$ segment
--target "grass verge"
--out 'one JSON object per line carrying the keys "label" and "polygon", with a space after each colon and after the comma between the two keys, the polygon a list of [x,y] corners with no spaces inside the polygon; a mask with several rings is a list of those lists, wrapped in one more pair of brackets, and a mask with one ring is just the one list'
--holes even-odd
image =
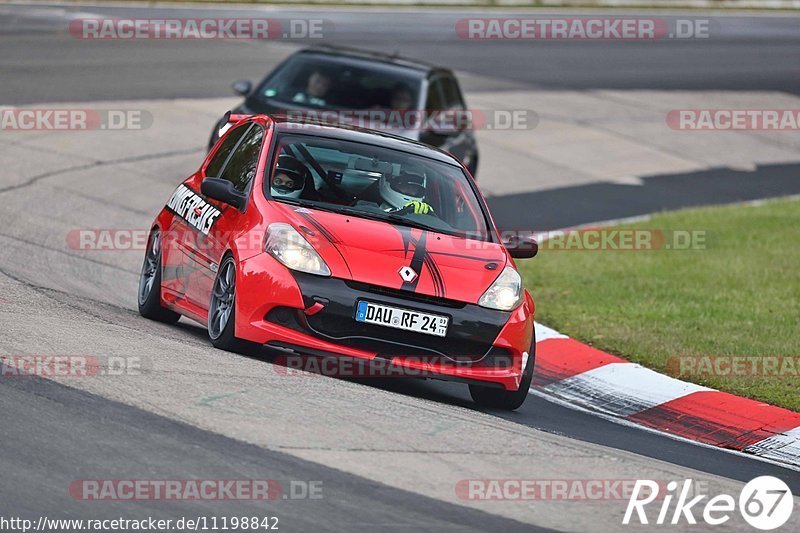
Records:
{"label": "grass verge", "polygon": [[[520,264],[522,274],[537,303],[537,320],[574,338],[653,369],[692,382],[800,411],[800,224],[800,200],[781,200],[758,204],[694,209],[656,215],[644,222],[611,228],[653,231],[653,242],[673,244],[670,249],[632,250],[584,250],[576,240],[544,246],[537,257]],[[699,237],[691,249],[675,249],[672,238],[686,237],[684,231],[701,231],[706,243]]]}

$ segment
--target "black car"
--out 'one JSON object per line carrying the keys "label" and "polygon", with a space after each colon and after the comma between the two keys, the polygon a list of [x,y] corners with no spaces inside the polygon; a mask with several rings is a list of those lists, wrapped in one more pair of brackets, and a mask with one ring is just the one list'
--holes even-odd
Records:
{"label": "black car", "polygon": [[[340,47],[323,46],[305,49],[290,56],[256,86],[246,79],[235,82],[232,89],[245,97],[244,102],[232,110],[232,114],[277,113],[297,113],[324,120],[325,116],[344,117],[381,117],[387,119],[386,130],[397,135],[422,142],[449,152],[463,162],[472,175],[476,174],[478,159],[477,144],[461,89],[453,71],[397,56]],[[209,144],[209,150],[228,126],[226,115],[217,123],[212,132]],[[368,126],[377,129],[372,119]],[[357,125],[365,126],[356,119]],[[392,114],[393,109],[401,112]]]}

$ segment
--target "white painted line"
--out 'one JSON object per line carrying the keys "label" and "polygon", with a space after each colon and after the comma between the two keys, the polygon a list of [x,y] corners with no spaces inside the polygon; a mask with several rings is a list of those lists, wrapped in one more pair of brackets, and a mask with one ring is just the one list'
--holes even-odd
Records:
{"label": "white painted line", "polygon": [[781,461],[796,463],[800,462],[800,427],[798,427],[783,433],[775,435],[757,443],[747,447],[745,451],[761,457]]}
{"label": "white painted line", "polygon": [[632,363],[611,363],[548,385],[542,389],[554,396],[592,409],[622,417],[626,417],[695,392],[714,390],[678,380]]}
{"label": "white painted line", "polygon": [[537,322],[534,323],[535,331],[535,338],[537,343],[545,340],[552,339],[569,338],[569,337],[553,329],[543,325]]}

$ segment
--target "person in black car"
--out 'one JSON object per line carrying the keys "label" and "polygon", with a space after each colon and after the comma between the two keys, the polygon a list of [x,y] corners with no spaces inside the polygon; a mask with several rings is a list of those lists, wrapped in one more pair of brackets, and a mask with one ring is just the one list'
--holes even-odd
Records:
{"label": "person in black car", "polygon": [[308,77],[306,89],[295,94],[292,99],[293,103],[308,104],[316,106],[325,106],[327,96],[332,84],[332,77],[318,69],[314,69]]}
{"label": "person in black car", "polygon": [[[314,118],[316,112],[385,109],[406,113],[403,118],[441,112],[466,113],[467,109],[457,78],[451,70],[431,65],[424,62],[376,52],[329,46],[318,46],[294,53],[256,85],[244,79],[237,81],[232,87],[246,99],[231,111],[233,115],[259,113],[279,115],[296,112],[302,116],[305,111]],[[445,150],[463,162],[474,178],[478,163],[477,141],[471,125],[461,128],[443,128],[434,123],[400,120],[393,116],[388,126],[375,128]],[[209,143],[210,150],[227,127],[228,117],[223,117],[211,132]]]}

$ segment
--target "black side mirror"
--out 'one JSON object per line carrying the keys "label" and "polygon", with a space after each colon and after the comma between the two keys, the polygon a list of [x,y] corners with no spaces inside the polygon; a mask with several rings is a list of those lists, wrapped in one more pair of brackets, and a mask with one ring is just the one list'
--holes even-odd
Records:
{"label": "black side mirror", "polygon": [[241,210],[246,206],[248,196],[244,193],[235,189],[232,182],[224,179],[212,177],[206,177],[201,184],[201,193],[206,196],[222,202]]}
{"label": "black side mirror", "polygon": [[233,90],[238,94],[245,96],[249,95],[252,90],[252,85],[251,81],[247,80],[236,80],[232,85]]}
{"label": "black side mirror", "polygon": [[528,259],[536,256],[538,252],[538,243],[532,236],[515,236],[504,240],[503,245],[505,246],[512,258],[521,259]]}

